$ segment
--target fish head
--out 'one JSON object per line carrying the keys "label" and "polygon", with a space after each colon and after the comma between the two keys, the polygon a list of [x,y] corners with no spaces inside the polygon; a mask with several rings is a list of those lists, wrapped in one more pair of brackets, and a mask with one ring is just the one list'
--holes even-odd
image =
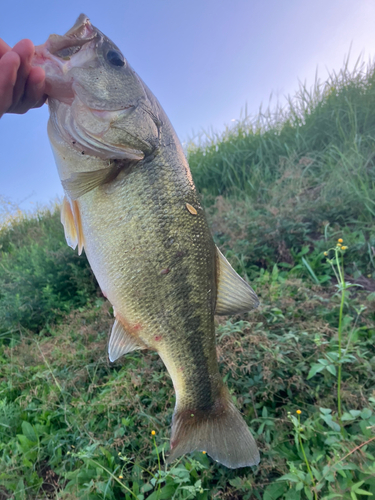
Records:
{"label": "fish head", "polygon": [[75,148],[105,159],[112,158],[141,159],[158,147],[160,123],[157,102],[142,81],[128,63],[119,48],[99,30],[93,26],[87,16],[81,14],[72,28],[64,35],[50,35],[45,44],[36,47],[32,65],[44,67],[46,75],[46,91],[50,108],[52,128]]}

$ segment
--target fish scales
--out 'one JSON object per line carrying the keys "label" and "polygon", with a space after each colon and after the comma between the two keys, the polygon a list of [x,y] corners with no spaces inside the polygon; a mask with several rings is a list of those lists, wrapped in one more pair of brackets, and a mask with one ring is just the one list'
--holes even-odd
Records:
{"label": "fish scales", "polygon": [[258,305],[257,297],[249,285],[240,278],[214,244],[182,147],[168,119],[155,97],[129,65],[119,49],[82,14],[73,27],[64,36],[52,35],[44,45],[37,47],[33,64],[44,67],[50,114],[48,132],[65,195],[61,215],[67,243],[81,253],[84,248],[93,271],[104,294],[113,306],[115,319],[108,345],[109,360],[113,361],[135,349],[153,349],[160,355],[172,379],[176,394],[176,402],[172,425],[170,461],[187,452],[204,449],[214,459],[231,468],[254,465],[259,462],[259,453],[255,442],[220,376],[215,343],[214,314],[231,314],[246,311]]}
{"label": "fish scales", "polygon": [[[82,196],[79,200],[86,253],[100,285],[117,311],[125,311],[123,315],[128,323],[142,325],[138,335],[146,345],[157,349],[168,369],[179,373],[180,389],[192,408],[205,406],[211,399],[211,393],[217,395],[218,373],[215,348],[215,336],[213,319],[215,300],[215,250],[204,213],[200,206],[197,194],[185,172],[185,165],[175,170],[175,175],[170,175],[171,161],[161,153],[153,159],[120,174],[113,185],[109,187],[105,185]],[[185,201],[198,208],[196,217],[189,213],[185,206]],[[128,219],[125,224],[115,224],[124,215]],[[108,197],[112,208],[108,214]],[[168,274],[162,274],[162,269],[169,269]],[[182,232],[181,227],[188,229]]]}

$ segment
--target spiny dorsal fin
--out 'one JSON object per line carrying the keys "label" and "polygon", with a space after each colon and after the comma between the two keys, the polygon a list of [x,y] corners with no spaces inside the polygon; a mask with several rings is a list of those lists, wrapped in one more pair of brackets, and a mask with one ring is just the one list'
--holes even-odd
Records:
{"label": "spiny dorsal fin", "polygon": [[108,348],[109,360],[113,362],[125,354],[135,350],[144,349],[144,346],[137,342],[137,339],[126,331],[121,323],[116,319],[111,332]]}
{"label": "spiny dorsal fin", "polygon": [[62,184],[64,189],[72,200],[76,200],[81,196],[91,191],[97,187],[112,181],[116,178],[122,167],[122,165],[115,164],[103,169],[86,172],[74,172],[69,178],[62,181]]}
{"label": "spiny dorsal fin", "polygon": [[61,221],[64,227],[64,231],[66,240],[69,246],[74,249],[78,246],[78,254],[81,255],[84,244],[83,232],[80,213],[78,203],[77,201],[70,202],[66,196],[65,196],[63,200],[61,211]]}
{"label": "spiny dorsal fin", "polygon": [[257,296],[249,284],[240,277],[217,247],[217,297],[215,314],[220,315],[232,314],[245,312],[258,307],[259,303]]}

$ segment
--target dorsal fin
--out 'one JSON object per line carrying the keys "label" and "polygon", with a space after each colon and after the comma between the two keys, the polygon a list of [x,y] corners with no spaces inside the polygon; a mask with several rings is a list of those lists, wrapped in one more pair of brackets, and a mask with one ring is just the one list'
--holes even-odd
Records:
{"label": "dorsal fin", "polygon": [[146,347],[138,342],[136,338],[132,335],[128,333],[120,322],[116,319],[112,328],[109,341],[108,348],[109,359],[112,363],[123,355],[132,351],[137,350],[143,349]]}
{"label": "dorsal fin", "polygon": [[66,240],[69,246],[74,249],[78,246],[78,254],[81,255],[84,244],[83,232],[80,213],[78,203],[77,201],[70,202],[66,196],[65,196],[62,203],[61,212],[61,222],[64,227],[64,231]]}
{"label": "dorsal fin", "polygon": [[258,307],[259,301],[254,291],[247,282],[240,277],[217,247],[217,297],[215,314],[220,315],[233,314],[245,312]]}

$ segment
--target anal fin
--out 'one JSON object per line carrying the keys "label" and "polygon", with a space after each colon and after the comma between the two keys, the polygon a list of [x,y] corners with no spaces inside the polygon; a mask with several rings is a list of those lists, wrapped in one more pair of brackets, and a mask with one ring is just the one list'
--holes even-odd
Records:
{"label": "anal fin", "polygon": [[109,359],[112,363],[123,355],[132,351],[137,350],[143,349],[146,347],[138,341],[135,337],[126,331],[121,322],[116,319],[113,325],[108,346],[108,351]]}
{"label": "anal fin", "polygon": [[259,306],[259,301],[257,295],[247,282],[239,276],[217,247],[217,297],[215,314],[220,315],[233,314],[246,312]]}

